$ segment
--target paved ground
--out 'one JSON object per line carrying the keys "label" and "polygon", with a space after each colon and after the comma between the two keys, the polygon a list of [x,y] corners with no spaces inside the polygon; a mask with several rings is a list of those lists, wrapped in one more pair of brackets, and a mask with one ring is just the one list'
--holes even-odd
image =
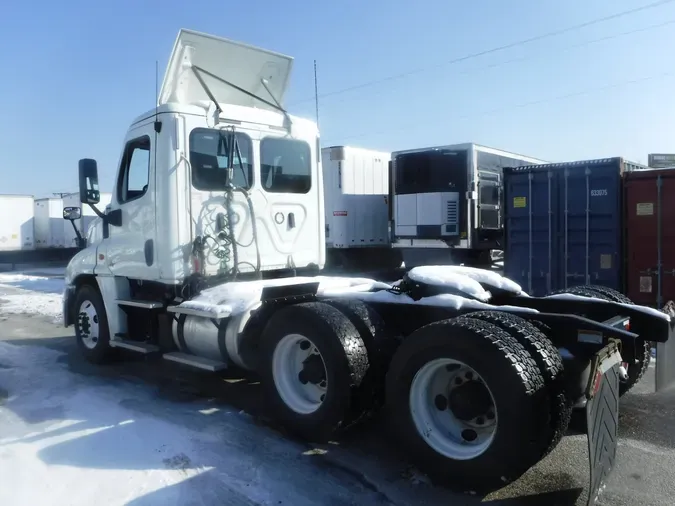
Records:
{"label": "paved ground", "polygon": [[[38,316],[9,315],[0,325],[0,340],[24,346],[26,354],[37,353],[42,348],[58,351],[56,362],[64,365],[70,376],[64,387],[75,391],[80,387],[105,386],[107,402],[116,402],[127,411],[176,426],[188,426],[202,436],[211,435],[208,451],[221,454],[231,451],[233,443],[240,455],[256,455],[261,473],[290,466],[303,472],[307,482],[297,484],[308,504],[378,504],[471,505],[483,503],[498,505],[565,505],[584,504],[587,475],[585,436],[569,435],[553,453],[516,483],[486,498],[455,494],[428,484],[411,469],[381,435],[376,421],[348,435],[338,444],[315,449],[301,443],[287,440],[265,421],[263,400],[256,379],[234,374],[218,377],[183,369],[169,362],[148,363],[134,356],[106,367],[95,367],[83,361],[77,353],[69,330]],[[621,435],[618,464],[599,505],[671,505],[675,492],[675,392],[653,394],[653,367],[634,393],[622,400]],[[161,489],[128,503],[137,505],[172,504],[180,496],[180,504],[261,504],[233,496],[222,476],[234,464],[215,456],[207,464],[216,471],[200,474],[173,486],[179,488],[179,495],[168,495],[167,489]],[[73,465],[83,468],[99,466],[103,455],[72,460],[52,451],[40,455],[50,464]],[[36,426],[54,414],[54,405],[47,409],[36,405],[17,414]],[[257,426],[254,437],[229,418],[234,413],[248,413]],[[147,457],[140,455],[141,463],[128,461],[117,454],[118,461],[108,465],[137,469]],[[3,391],[0,383],[0,407],[12,392]],[[278,504],[300,505],[287,502],[280,498]],[[97,445],[92,437],[89,445]],[[6,294],[14,289],[3,289]]]}

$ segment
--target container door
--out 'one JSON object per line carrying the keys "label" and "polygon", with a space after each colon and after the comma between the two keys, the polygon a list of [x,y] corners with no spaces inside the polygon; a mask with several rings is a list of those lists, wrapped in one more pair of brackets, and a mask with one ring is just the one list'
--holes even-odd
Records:
{"label": "container door", "polygon": [[500,230],[502,226],[502,221],[500,207],[502,196],[502,178],[500,174],[495,172],[479,171],[478,201],[479,219],[479,227],[488,230]]}
{"label": "container door", "polygon": [[553,210],[557,208],[558,194],[556,188],[558,179],[552,171],[534,171],[532,172],[511,172],[505,178],[505,225],[506,236],[505,259],[505,275],[520,284],[525,291],[535,296],[543,296],[557,288],[551,276],[552,268],[557,262],[558,249],[556,244],[555,225]]}
{"label": "container door", "polygon": [[621,175],[618,166],[614,162],[604,165],[596,165],[564,170],[561,186],[563,212],[561,217],[562,223],[562,260],[558,274],[562,288],[588,284],[596,284],[622,291],[621,260]]}
{"label": "container door", "polygon": [[642,177],[630,178],[626,185],[626,206],[627,234],[626,239],[627,261],[627,296],[636,303],[661,308],[668,300],[675,299],[675,230],[670,224],[675,223],[675,201],[666,197],[675,192],[675,178],[659,174],[652,177]]}

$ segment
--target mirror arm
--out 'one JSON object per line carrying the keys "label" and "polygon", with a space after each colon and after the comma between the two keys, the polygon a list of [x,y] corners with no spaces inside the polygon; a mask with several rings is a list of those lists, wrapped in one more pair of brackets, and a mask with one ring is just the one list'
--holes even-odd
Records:
{"label": "mirror arm", "polygon": [[95,213],[97,216],[103,220],[107,219],[106,218],[106,215],[97,208],[95,204],[87,204]]}
{"label": "mirror arm", "polygon": [[75,220],[68,220],[70,221],[73,228],[77,237],[78,247],[82,248],[86,247],[86,242],[83,238],[79,230],[75,224]]}

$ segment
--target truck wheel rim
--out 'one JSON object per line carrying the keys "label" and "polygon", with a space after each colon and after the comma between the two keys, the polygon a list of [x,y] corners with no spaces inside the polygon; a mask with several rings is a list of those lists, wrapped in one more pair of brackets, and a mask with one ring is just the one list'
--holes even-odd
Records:
{"label": "truck wheel rim", "polygon": [[440,358],[428,362],[417,372],[411,384],[409,402],[412,419],[419,434],[434,451],[448,458],[456,460],[469,460],[477,457],[487,450],[493,441],[497,426],[497,411],[493,396],[484,381],[476,371],[462,362],[447,358]]}
{"label": "truck wheel rim", "polygon": [[78,313],[77,326],[80,339],[86,348],[91,349],[95,348],[98,342],[99,336],[99,317],[93,304],[89,301],[84,301],[80,306]]}
{"label": "truck wheel rim", "polygon": [[316,346],[304,336],[299,334],[289,334],[282,338],[275,348],[272,360],[272,371],[276,389],[284,403],[294,412],[305,415],[315,412],[322,404],[327,391],[326,369],[324,360]]}

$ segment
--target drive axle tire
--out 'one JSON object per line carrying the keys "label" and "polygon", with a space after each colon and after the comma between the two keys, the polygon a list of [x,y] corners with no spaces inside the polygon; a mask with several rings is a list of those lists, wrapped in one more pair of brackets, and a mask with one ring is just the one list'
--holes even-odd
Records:
{"label": "drive axle tire", "polygon": [[518,478],[540,459],[549,413],[547,394],[542,375],[536,363],[524,347],[513,337],[498,327],[487,322],[463,317],[459,317],[426,325],[411,334],[396,351],[387,375],[387,411],[396,444],[403,446],[413,461],[437,483],[463,491],[487,492],[501,487]]}
{"label": "drive axle tire", "polygon": [[[639,382],[647,371],[651,361],[651,342],[643,339],[635,339],[634,347],[624,347],[622,350],[622,357],[624,361],[628,363],[628,380],[620,382],[619,391],[619,397],[623,396]],[[621,293],[610,288],[598,285],[584,285],[563,290],[556,293],[569,293],[582,296],[593,297],[608,301],[626,304],[634,304],[630,299]]]}
{"label": "drive axle tire", "polygon": [[550,405],[550,413],[549,432],[545,442],[542,454],[544,456],[548,454],[557,446],[567,429],[571,418],[572,408],[571,400],[567,397],[564,385],[563,371],[564,367],[562,358],[559,351],[542,331],[530,322],[516,315],[500,311],[481,311],[465,315],[468,317],[486,321],[495,325],[507,332],[519,342],[530,354],[538,366],[549,392]]}
{"label": "drive axle tire", "polygon": [[114,350],[110,347],[110,338],[107,317],[103,300],[98,290],[93,286],[86,284],[77,289],[73,305],[73,310],[75,334],[78,348],[89,362],[96,364],[101,364],[111,360]]}
{"label": "drive axle tire", "polygon": [[369,366],[358,392],[358,396],[354,399],[354,409],[361,412],[361,416],[365,418],[370,416],[382,407],[384,403],[385,375],[390,361],[400,341],[377,312],[369,305],[362,301],[353,299],[330,299],[330,300],[321,301],[335,308],[348,318],[357,330],[367,350]]}
{"label": "drive axle tire", "polygon": [[327,303],[312,302],[288,306],[273,314],[262,333],[260,346],[262,383],[271,416],[290,432],[303,439],[315,442],[325,442],[360,417],[359,407],[361,390],[369,365],[367,349],[357,329],[343,313]]}

